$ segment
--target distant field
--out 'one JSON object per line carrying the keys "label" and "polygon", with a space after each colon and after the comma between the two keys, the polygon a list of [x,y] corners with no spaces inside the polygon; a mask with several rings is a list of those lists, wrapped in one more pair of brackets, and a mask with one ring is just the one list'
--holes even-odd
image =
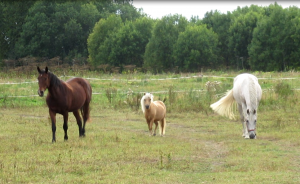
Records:
{"label": "distant field", "polygon": [[[253,140],[246,140],[242,138],[242,125],[237,120],[233,121],[213,113],[209,105],[219,99],[223,93],[232,88],[233,79],[239,72],[218,72],[175,74],[169,73],[156,75],[139,73],[105,74],[98,72],[70,71],[53,70],[53,73],[65,80],[73,76],[88,78],[93,88],[93,97],[91,107],[91,122],[86,125],[86,138],[79,138],[77,125],[74,117],[70,113],[69,120],[69,141],[63,142],[62,116],[57,114],[57,142],[52,145],[50,121],[45,99],[37,96],[38,85],[36,81],[37,72],[27,73],[1,72],[0,77],[0,183],[183,183],[300,183],[300,158],[300,114],[300,93],[300,73],[296,72],[269,73],[259,72],[253,72],[258,78],[263,90],[263,98],[258,110],[257,139]],[[139,100],[142,92],[153,92],[156,99],[166,99],[167,113],[166,137],[149,137],[147,125],[141,111]],[[209,88],[204,85],[208,82],[219,81],[219,85]]]}

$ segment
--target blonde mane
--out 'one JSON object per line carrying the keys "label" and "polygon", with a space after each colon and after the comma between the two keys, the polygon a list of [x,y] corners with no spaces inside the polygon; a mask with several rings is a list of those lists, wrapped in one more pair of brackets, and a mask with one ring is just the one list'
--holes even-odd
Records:
{"label": "blonde mane", "polygon": [[149,93],[145,93],[145,94],[141,99],[141,107],[144,114],[145,112],[145,108],[144,99],[150,97],[151,101],[152,104],[154,96],[153,95]]}

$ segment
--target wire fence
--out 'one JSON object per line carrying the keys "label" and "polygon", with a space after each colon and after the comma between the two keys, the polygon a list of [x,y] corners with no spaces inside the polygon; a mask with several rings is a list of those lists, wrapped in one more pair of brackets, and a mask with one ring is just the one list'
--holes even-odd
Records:
{"label": "wire fence", "polygon": [[[126,81],[130,82],[139,81],[148,81],[146,80],[153,81],[173,80],[185,79],[198,78],[225,78],[234,79],[234,77],[213,76],[198,75],[200,76],[181,77],[168,78],[150,79],[111,79],[91,78],[86,78],[84,79],[91,80],[110,81]],[[36,83],[39,81],[35,80],[37,81],[21,82],[10,82],[0,83],[0,85],[8,85],[25,84],[29,84]],[[269,77],[271,78],[257,78],[260,80],[293,80],[300,79],[300,78],[275,78]],[[40,95],[33,95],[15,96],[10,95],[5,97],[12,98],[20,98],[33,97],[37,97]],[[153,92],[149,92],[155,94],[160,94],[167,93],[170,91],[157,91]],[[194,92],[205,92],[208,90],[202,89],[195,89],[191,91]],[[106,94],[103,92],[94,92],[91,94],[96,95]],[[179,90],[175,91],[171,91],[177,93],[182,93],[187,91],[185,90]],[[77,76],[60,76],[59,78],[67,77],[68,78],[72,78]],[[118,92],[118,94],[127,94],[127,92]],[[269,89],[265,89],[262,91],[266,91]],[[300,89],[296,88],[298,89],[292,89],[295,90],[300,90]],[[143,93],[145,92],[141,92],[139,93]],[[218,94],[221,95],[223,94]]]}

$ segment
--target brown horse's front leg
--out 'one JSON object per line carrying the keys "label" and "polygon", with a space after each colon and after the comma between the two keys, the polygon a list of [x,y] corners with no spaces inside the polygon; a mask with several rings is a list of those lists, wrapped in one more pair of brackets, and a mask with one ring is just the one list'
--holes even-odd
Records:
{"label": "brown horse's front leg", "polygon": [[65,141],[68,140],[67,129],[68,131],[68,112],[67,112],[63,114],[64,122],[63,127],[65,135],[64,134],[64,139]]}
{"label": "brown horse's front leg", "polygon": [[52,143],[56,142],[56,136],[55,138],[56,128],[56,113],[52,111],[49,109],[49,114],[51,119],[52,125]]}

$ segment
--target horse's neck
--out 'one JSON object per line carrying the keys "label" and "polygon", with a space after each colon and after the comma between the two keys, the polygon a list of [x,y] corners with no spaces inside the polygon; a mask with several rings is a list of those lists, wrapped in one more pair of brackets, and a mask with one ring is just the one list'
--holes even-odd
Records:
{"label": "horse's neck", "polygon": [[59,97],[60,99],[63,94],[64,96],[64,93],[66,86],[64,82],[63,81],[59,81],[61,82],[61,85],[57,85],[50,82],[50,87],[49,85],[48,91],[50,94],[52,98],[57,98]]}
{"label": "horse's neck", "polygon": [[251,110],[256,108],[257,104],[257,94],[255,82],[250,76],[245,86],[243,89],[244,91],[244,95],[247,107],[251,109]]}

